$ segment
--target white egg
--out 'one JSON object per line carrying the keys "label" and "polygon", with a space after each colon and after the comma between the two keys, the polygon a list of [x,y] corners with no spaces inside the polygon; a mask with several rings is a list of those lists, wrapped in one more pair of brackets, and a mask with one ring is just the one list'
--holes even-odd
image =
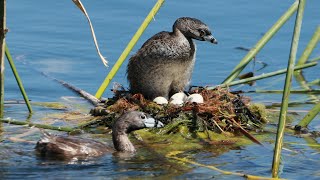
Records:
{"label": "white egg", "polygon": [[157,97],[152,101],[160,105],[168,104],[168,100],[166,98],[160,96],[158,97]]}
{"label": "white egg", "polygon": [[174,99],[170,101],[170,104],[181,106],[183,105],[183,103],[185,102],[180,99]]}
{"label": "white egg", "polygon": [[189,102],[194,103],[192,102],[199,103],[203,103],[204,101],[203,97],[202,96],[202,95],[195,93],[196,94],[192,94],[187,98],[187,102]]}
{"label": "white egg", "polygon": [[187,97],[185,93],[181,92],[177,93],[175,93],[175,94],[171,96],[170,101],[175,100],[180,100],[184,102],[186,101]]}

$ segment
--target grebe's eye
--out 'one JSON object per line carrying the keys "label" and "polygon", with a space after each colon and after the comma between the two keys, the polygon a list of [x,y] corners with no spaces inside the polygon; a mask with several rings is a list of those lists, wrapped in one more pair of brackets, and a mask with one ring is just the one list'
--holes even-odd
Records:
{"label": "grebe's eye", "polygon": [[200,32],[200,37],[202,37],[206,35],[206,32],[205,31],[201,29]]}
{"label": "grebe's eye", "polygon": [[141,115],[140,116],[141,119],[146,119],[146,115],[143,114]]}

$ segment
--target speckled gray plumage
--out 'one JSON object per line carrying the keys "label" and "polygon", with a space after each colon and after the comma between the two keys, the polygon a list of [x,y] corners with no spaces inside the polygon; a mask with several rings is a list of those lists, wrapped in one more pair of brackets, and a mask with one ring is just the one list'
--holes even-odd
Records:
{"label": "speckled gray plumage", "polygon": [[127,76],[130,86],[130,91],[133,93],[142,93],[147,99],[152,99],[158,96],[168,97],[175,93],[183,90],[189,84],[195,61],[196,48],[192,39],[196,39],[202,41],[209,41],[213,43],[217,43],[211,34],[209,27],[198,19],[186,17],[183,17],[176,20],[173,26],[173,32],[168,32],[164,31],[156,34],[145,42],[135,55],[130,58],[127,70]]}

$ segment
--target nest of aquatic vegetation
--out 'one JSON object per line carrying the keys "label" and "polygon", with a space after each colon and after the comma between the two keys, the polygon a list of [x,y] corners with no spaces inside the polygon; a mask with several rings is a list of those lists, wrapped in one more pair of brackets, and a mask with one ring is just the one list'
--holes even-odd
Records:
{"label": "nest of aquatic vegetation", "polygon": [[90,113],[95,116],[102,116],[105,120],[106,124],[110,125],[114,119],[125,111],[132,110],[139,110],[151,114],[156,119],[166,125],[175,122],[187,125],[192,130],[211,130],[219,133],[227,131],[235,133],[260,128],[264,121],[265,121],[261,115],[259,110],[250,110],[249,105],[250,101],[248,97],[241,96],[238,94],[229,92],[229,90],[225,88],[218,88],[214,90],[209,90],[202,88],[196,88],[189,91],[188,94],[198,93],[202,95],[205,103],[200,104],[188,102],[180,106],[170,104],[164,105],[159,105],[152,101],[145,99],[142,94],[135,94],[133,95],[123,90],[114,90],[114,97],[105,101],[103,105],[95,107]]}

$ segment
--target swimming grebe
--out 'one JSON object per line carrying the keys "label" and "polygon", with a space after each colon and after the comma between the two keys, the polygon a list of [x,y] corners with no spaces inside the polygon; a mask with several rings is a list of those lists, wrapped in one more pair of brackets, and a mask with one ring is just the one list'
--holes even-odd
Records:
{"label": "swimming grebe", "polygon": [[45,133],[43,138],[37,142],[36,149],[42,156],[50,157],[71,158],[76,156],[93,157],[102,155],[108,152],[118,151],[127,152],[134,152],[135,148],[128,138],[128,134],[133,131],[136,130],[149,127],[161,127],[164,125],[160,122],[157,122],[148,114],[142,112],[134,111],[129,112],[125,113],[119,118],[115,122],[112,129],[112,137],[114,146],[114,150],[111,146],[109,146],[100,142],[89,139],[77,138],[76,137],[56,136]]}

